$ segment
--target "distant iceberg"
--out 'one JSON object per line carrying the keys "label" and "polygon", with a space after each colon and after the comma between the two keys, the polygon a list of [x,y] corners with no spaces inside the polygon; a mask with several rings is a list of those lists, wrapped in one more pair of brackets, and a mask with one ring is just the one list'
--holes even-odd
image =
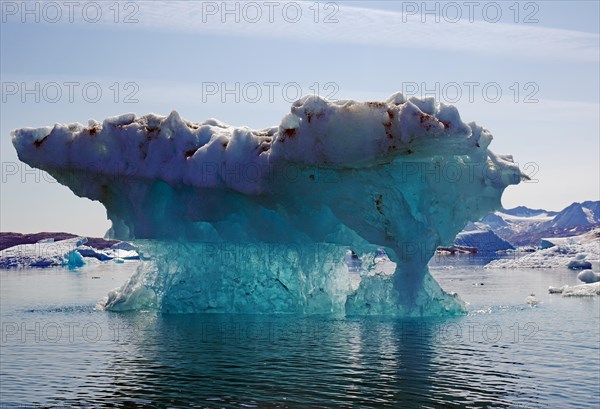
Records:
{"label": "distant iceberg", "polygon": [[584,283],[588,284],[593,283],[600,282],[600,274],[594,272],[590,269],[585,269],[579,273],[577,278]]}
{"label": "distant iceberg", "polygon": [[[134,246],[129,243],[96,238],[78,237],[69,233],[55,233],[47,232],[28,234],[6,232],[0,234],[1,243],[0,258],[0,269],[21,268],[42,268],[63,266],[61,267],[75,268],[80,267],[89,262],[113,260],[117,262],[128,260],[139,260],[139,255]],[[63,238],[58,240],[54,238]]]}
{"label": "distant iceberg", "polygon": [[82,245],[86,242],[86,238],[82,237],[56,241],[49,239],[44,239],[37,243],[17,245],[0,251],[0,268],[45,267],[66,266],[64,267],[75,268],[84,265],[84,260],[80,253],[77,251],[77,247]]}
{"label": "distant iceberg", "polygon": [[491,230],[486,230],[472,229],[474,230],[463,231],[458,234],[455,241],[455,245],[476,248],[479,253],[490,253],[508,250],[514,250],[514,247],[507,241],[501,238]]}
{"label": "distant iceberg", "polygon": [[549,287],[549,294],[561,294],[565,297],[584,297],[591,296],[600,295],[600,282],[595,282],[593,283],[588,283],[580,285],[570,286],[566,285],[562,287]]}
{"label": "distant iceberg", "polygon": [[[444,292],[430,275],[426,265],[439,245],[450,245],[465,225],[499,208],[502,191],[523,177],[511,156],[496,155],[488,149],[493,135],[473,122],[463,123],[455,106],[435,102],[433,98],[406,98],[397,92],[384,102],[328,101],[313,95],[297,100],[278,126],[258,130],[230,126],[213,119],[200,123],[187,122],[174,111],[168,116],[127,114],[97,122],[12,131],[12,140],[21,161],[45,170],[77,195],[102,202],[113,225],[107,235],[123,240],[134,240],[153,260],[142,263],[138,272],[120,289],[111,292],[105,306],[112,309],[158,308],[170,312],[248,312],[377,314],[407,316],[458,314],[465,310],[459,298]],[[393,275],[365,274],[357,289],[350,285],[349,273],[344,258],[349,248],[362,257],[373,255],[380,246],[396,265]]]}
{"label": "distant iceberg", "polygon": [[541,243],[541,248],[534,252],[525,254],[519,253],[514,253],[514,257],[494,260],[489,263],[485,268],[560,268],[583,269],[591,269],[593,263],[600,263],[600,229],[595,229],[587,233],[581,235],[562,238],[545,238]]}
{"label": "distant iceberg", "polygon": [[134,250],[125,250],[112,248],[106,249],[96,249],[92,247],[88,246],[81,246],[76,249],[83,257],[95,258],[101,261],[114,260],[139,260],[139,254]]}

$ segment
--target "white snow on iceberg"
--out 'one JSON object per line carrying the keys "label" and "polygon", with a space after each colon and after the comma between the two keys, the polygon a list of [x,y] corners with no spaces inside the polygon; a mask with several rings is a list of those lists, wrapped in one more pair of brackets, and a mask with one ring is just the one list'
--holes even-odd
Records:
{"label": "white snow on iceberg", "polygon": [[[456,108],[430,99],[406,98],[396,93],[384,102],[328,101],[312,95],[296,101],[278,126],[259,130],[230,126],[213,119],[198,124],[184,120],[174,111],[167,117],[151,114],[137,118],[132,113],[85,125],[73,124],[13,131],[13,143],[22,162],[45,170],[78,195],[103,202],[113,226],[108,234],[119,239],[170,239],[149,246],[157,256],[153,264],[143,263],[133,280],[112,296],[107,306],[114,309],[131,305],[139,309],[144,297],[159,308],[170,311],[311,312],[349,312],[356,314],[436,315],[463,311],[460,301],[441,290],[427,270],[427,263],[439,245],[449,245],[469,221],[478,219],[500,207],[500,197],[507,185],[519,183],[522,175],[510,156],[496,155],[488,149],[493,135],[476,123],[463,123]],[[396,265],[393,276],[371,276],[353,290],[347,284],[348,270],[343,260],[349,247],[360,255],[374,252],[381,246]],[[221,260],[201,258],[198,247],[233,245],[237,251],[276,252],[275,261],[256,264],[241,258],[225,271]],[[301,261],[284,264],[292,252]],[[314,250],[323,244],[328,257]]]}

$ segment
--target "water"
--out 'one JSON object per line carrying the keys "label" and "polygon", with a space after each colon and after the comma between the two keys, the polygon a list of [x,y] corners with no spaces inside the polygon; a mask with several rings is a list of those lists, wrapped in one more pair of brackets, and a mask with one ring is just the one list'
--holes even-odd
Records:
{"label": "water", "polygon": [[[432,264],[432,271],[444,288],[460,293],[470,304],[468,316],[442,320],[412,321],[384,318],[346,318],[323,316],[164,315],[153,312],[123,314],[93,310],[97,300],[132,274],[136,264],[88,265],[76,271],[61,269],[1,271],[0,401],[5,405],[76,406],[118,406],[149,405],[161,407],[442,407],[598,407],[600,403],[600,298],[568,298],[547,294],[548,285],[578,284],[573,271],[528,270],[524,271],[484,270],[479,259],[447,258]],[[541,303],[534,307],[525,303],[531,292]]]}

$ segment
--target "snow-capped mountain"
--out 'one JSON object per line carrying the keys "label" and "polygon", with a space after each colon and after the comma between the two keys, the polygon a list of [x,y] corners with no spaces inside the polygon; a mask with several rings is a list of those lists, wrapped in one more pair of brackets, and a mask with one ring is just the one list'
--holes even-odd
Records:
{"label": "snow-capped mountain", "polygon": [[571,228],[577,226],[584,226],[598,223],[600,218],[600,202],[593,202],[590,201],[582,203],[573,203],[562,211],[548,224],[548,228]]}
{"label": "snow-capped mountain", "polygon": [[[491,230],[501,238],[516,246],[538,246],[541,238],[550,237],[567,237],[581,234],[600,226],[600,201],[587,201],[582,203],[575,202],[559,212],[548,211],[541,209],[532,209],[522,206],[511,209],[504,209],[491,214],[474,224],[475,228],[482,231]],[[466,230],[473,230],[473,225],[467,226]]]}
{"label": "snow-capped mountain", "polygon": [[532,217],[539,216],[545,214],[550,216],[554,216],[559,212],[554,212],[541,209],[531,209],[524,206],[520,206],[510,209],[505,209],[501,212],[512,216],[523,217]]}

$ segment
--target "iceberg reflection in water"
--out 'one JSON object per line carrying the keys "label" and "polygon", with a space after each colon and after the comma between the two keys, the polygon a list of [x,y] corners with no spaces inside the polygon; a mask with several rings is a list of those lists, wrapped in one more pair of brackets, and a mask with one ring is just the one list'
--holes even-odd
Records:
{"label": "iceberg reflection in water", "polygon": [[[334,317],[326,315],[164,314],[157,312],[102,312],[92,309],[98,297],[130,272],[134,265],[97,264],[85,266],[75,272],[65,269],[0,271],[2,336],[0,398],[5,405],[77,406],[84,402],[88,406],[128,405],[226,407],[254,406],[263,407],[436,407],[440,406],[513,407],[594,407],[600,403],[597,344],[600,337],[600,297],[576,299],[547,294],[548,285],[576,285],[577,277],[570,271],[504,270],[500,273],[482,269],[482,265],[467,266],[455,264],[453,269],[431,267],[442,286],[460,293],[470,302],[468,315],[441,319],[403,319],[384,317]],[[526,304],[525,299],[533,291],[541,302],[535,308]],[[570,320],[556,320],[563,315]]]}

